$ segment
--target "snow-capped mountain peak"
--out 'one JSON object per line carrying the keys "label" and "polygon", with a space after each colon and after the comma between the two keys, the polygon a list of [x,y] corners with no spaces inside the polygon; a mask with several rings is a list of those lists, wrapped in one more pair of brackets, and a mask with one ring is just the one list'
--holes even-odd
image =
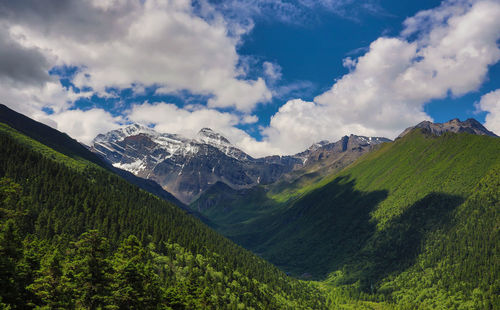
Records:
{"label": "snow-capped mountain peak", "polygon": [[99,134],[92,142],[92,144],[97,143],[108,142],[108,143],[122,140],[127,137],[137,135],[143,133],[154,136],[158,135],[158,133],[152,129],[142,125],[135,123],[120,128],[119,129],[113,130],[105,134]]}
{"label": "snow-capped mountain peak", "polygon": [[197,134],[195,139],[200,142],[203,143],[211,145],[216,147],[219,146],[231,146],[231,145],[230,141],[220,134],[216,132],[209,128],[202,128]]}
{"label": "snow-capped mountain peak", "polygon": [[91,146],[92,151],[105,157],[116,167],[127,170],[141,177],[151,179],[159,183],[168,191],[173,193],[183,202],[188,203],[195,196],[216,182],[223,181],[237,188],[247,187],[259,183],[265,184],[273,181],[282,174],[291,170],[296,160],[290,158],[287,163],[272,159],[254,159],[233,145],[222,135],[208,128],[204,128],[192,139],[173,134],[159,133],[150,128],[136,124],[132,124],[96,137]]}
{"label": "snow-capped mountain peak", "polygon": [[307,150],[298,154],[290,156],[272,156],[255,159],[236,147],[226,138],[222,135],[209,128],[203,128],[191,139],[176,134],[160,133],[151,128],[137,124],[133,124],[96,136],[91,147],[92,151],[105,157],[116,167],[127,170],[141,177],[151,179],[162,185],[165,189],[174,194],[183,202],[188,203],[195,197],[216,182],[223,182],[235,188],[244,188],[258,184],[268,184],[275,181],[283,175],[295,169],[315,167],[315,163],[324,163],[331,164],[337,160],[348,163],[370,149],[371,145],[380,143],[383,138],[375,138],[356,136],[346,136],[337,142],[321,141],[314,144]]}

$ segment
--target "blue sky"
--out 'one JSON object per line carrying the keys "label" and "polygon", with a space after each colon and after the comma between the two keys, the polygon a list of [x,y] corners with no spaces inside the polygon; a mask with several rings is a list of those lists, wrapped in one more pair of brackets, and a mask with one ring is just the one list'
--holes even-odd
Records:
{"label": "blue sky", "polygon": [[6,105],[68,133],[86,144],[96,135],[132,122],[142,123],[161,131],[193,136],[201,127],[211,127],[227,136],[233,143],[255,156],[294,153],[321,139],[335,140],[346,134],[355,134],[394,137],[407,127],[426,119],[442,122],[455,118],[475,118],[499,134],[500,128],[500,50],[500,4],[493,0],[422,1],[286,0],[250,1],[246,0],[206,1],[172,0],[69,1],[62,8],[57,1],[48,0],[43,7],[34,0],[23,0],[4,5],[0,33],[0,58],[13,66],[0,66],[0,96]]}
{"label": "blue sky", "polygon": [[[255,27],[239,50],[241,54],[254,56],[276,62],[281,65],[284,82],[307,81],[312,83],[310,87],[300,94],[302,99],[311,100],[319,93],[328,89],[335,79],[349,72],[342,64],[342,59],[349,56],[358,56],[365,53],[370,43],[381,36],[397,36],[402,29],[402,23],[406,18],[414,15],[419,11],[433,8],[440,5],[441,1],[384,1],[379,3],[381,12],[359,12],[355,20],[329,12],[324,13],[318,12],[318,21],[305,25],[293,25],[269,20],[258,20]],[[463,120],[470,118],[475,118],[481,122],[485,119],[486,112],[478,112],[474,104],[479,101],[482,94],[492,91],[500,87],[500,65],[497,64],[490,69],[489,77],[478,90],[463,96],[449,96],[443,99],[431,100],[425,106],[425,112],[431,116],[436,122],[445,122],[453,118],[459,118]],[[266,115],[261,119],[263,126],[283,103],[283,98],[276,98],[271,105],[262,105],[258,111],[259,115]],[[286,96],[285,101],[294,96]]]}

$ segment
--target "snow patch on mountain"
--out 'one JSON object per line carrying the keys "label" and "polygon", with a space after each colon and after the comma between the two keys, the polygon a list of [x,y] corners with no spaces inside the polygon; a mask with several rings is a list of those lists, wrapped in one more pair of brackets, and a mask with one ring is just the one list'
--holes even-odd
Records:
{"label": "snow patch on mountain", "polygon": [[128,171],[136,175],[145,170],[146,166],[145,161],[143,160],[136,160],[135,162],[129,163],[113,163],[112,165],[117,168]]}
{"label": "snow patch on mountain", "polygon": [[222,135],[209,128],[202,128],[193,139],[174,134],[160,133],[151,128],[137,124],[131,125],[99,135],[94,140],[91,146],[92,151],[103,156],[116,167],[129,171],[138,176],[153,179],[183,202],[188,203],[198,194],[217,182],[224,182],[234,188],[245,188],[258,184],[268,184],[274,182],[283,175],[306,165],[320,161],[334,153],[343,152],[347,149],[362,147],[365,151],[367,145],[378,143],[378,138],[372,138],[353,136],[343,138],[339,141],[333,143],[326,140],[313,144],[307,151],[291,156],[271,156],[255,159],[233,145]]}

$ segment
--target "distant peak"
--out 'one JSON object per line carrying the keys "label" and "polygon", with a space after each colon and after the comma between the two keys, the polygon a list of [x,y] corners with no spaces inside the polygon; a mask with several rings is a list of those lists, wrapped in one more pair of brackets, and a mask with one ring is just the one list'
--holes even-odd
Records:
{"label": "distant peak", "polygon": [[330,143],[328,140],[321,140],[321,141],[314,143],[311,147],[311,148],[316,147],[320,147],[326,145]]}
{"label": "distant peak", "polygon": [[214,131],[210,128],[203,128],[198,132],[197,137],[199,141],[210,144],[215,143],[219,144],[221,143],[226,144],[230,144],[229,140],[220,134]]}
{"label": "distant peak", "polygon": [[205,128],[200,129],[199,133],[216,133],[210,128],[205,127]]}
{"label": "distant peak", "polygon": [[425,120],[419,123],[415,126],[413,127],[419,127],[424,125],[433,124],[431,121]]}
{"label": "distant peak", "polygon": [[92,143],[105,142],[112,142],[120,140],[128,136],[135,135],[140,133],[153,132],[154,130],[145,126],[136,123],[132,123],[111,131],[105,134],[100,134],[94,139]]}
{"label": "distant peak", "polygon": [[469,118],[465,121],[464,122],[464,123],[468,123],[478,125],[483,126],[480,122],[473,118]]}
{"label": "distant peak", "polygon": [[454,118],[447,122],[443,123],[435,123],[428,121],[424,121],[416,125],[417,126],[410,127],[403,131],[398,137],[399,139],[411,131],[416,128],[420,128],[426,132],[436,135],[441,135],[446,132],[459,133],[465,132],[472,134],[481,135],[496,136],[494,133],[488,130],[479,122],[473,118],[470,118],[462,122],[459,118]]}

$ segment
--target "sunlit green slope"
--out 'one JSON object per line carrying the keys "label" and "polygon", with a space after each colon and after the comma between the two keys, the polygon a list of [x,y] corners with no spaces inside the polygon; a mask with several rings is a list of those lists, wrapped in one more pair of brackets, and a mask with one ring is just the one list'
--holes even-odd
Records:
{"label": "sunlit green slope", "polygon": [[476,305],[498,303],[499,276],[499,194],[500,138],[465,134],[446,134],[438,137],[415,130],[401,139],[384,145],[370,153],[339,173],[302,188],[304,195],[283,207],[277,213],[239,225],[239,232],[232,228],[229,234],[233,240],[258,253],[286,271],[298,276],[317,278],[328,278],[328,282],[338,287],[349,287],[369,298],[397,301],[412,308],[419,304],[444,307],[470,303]]}

